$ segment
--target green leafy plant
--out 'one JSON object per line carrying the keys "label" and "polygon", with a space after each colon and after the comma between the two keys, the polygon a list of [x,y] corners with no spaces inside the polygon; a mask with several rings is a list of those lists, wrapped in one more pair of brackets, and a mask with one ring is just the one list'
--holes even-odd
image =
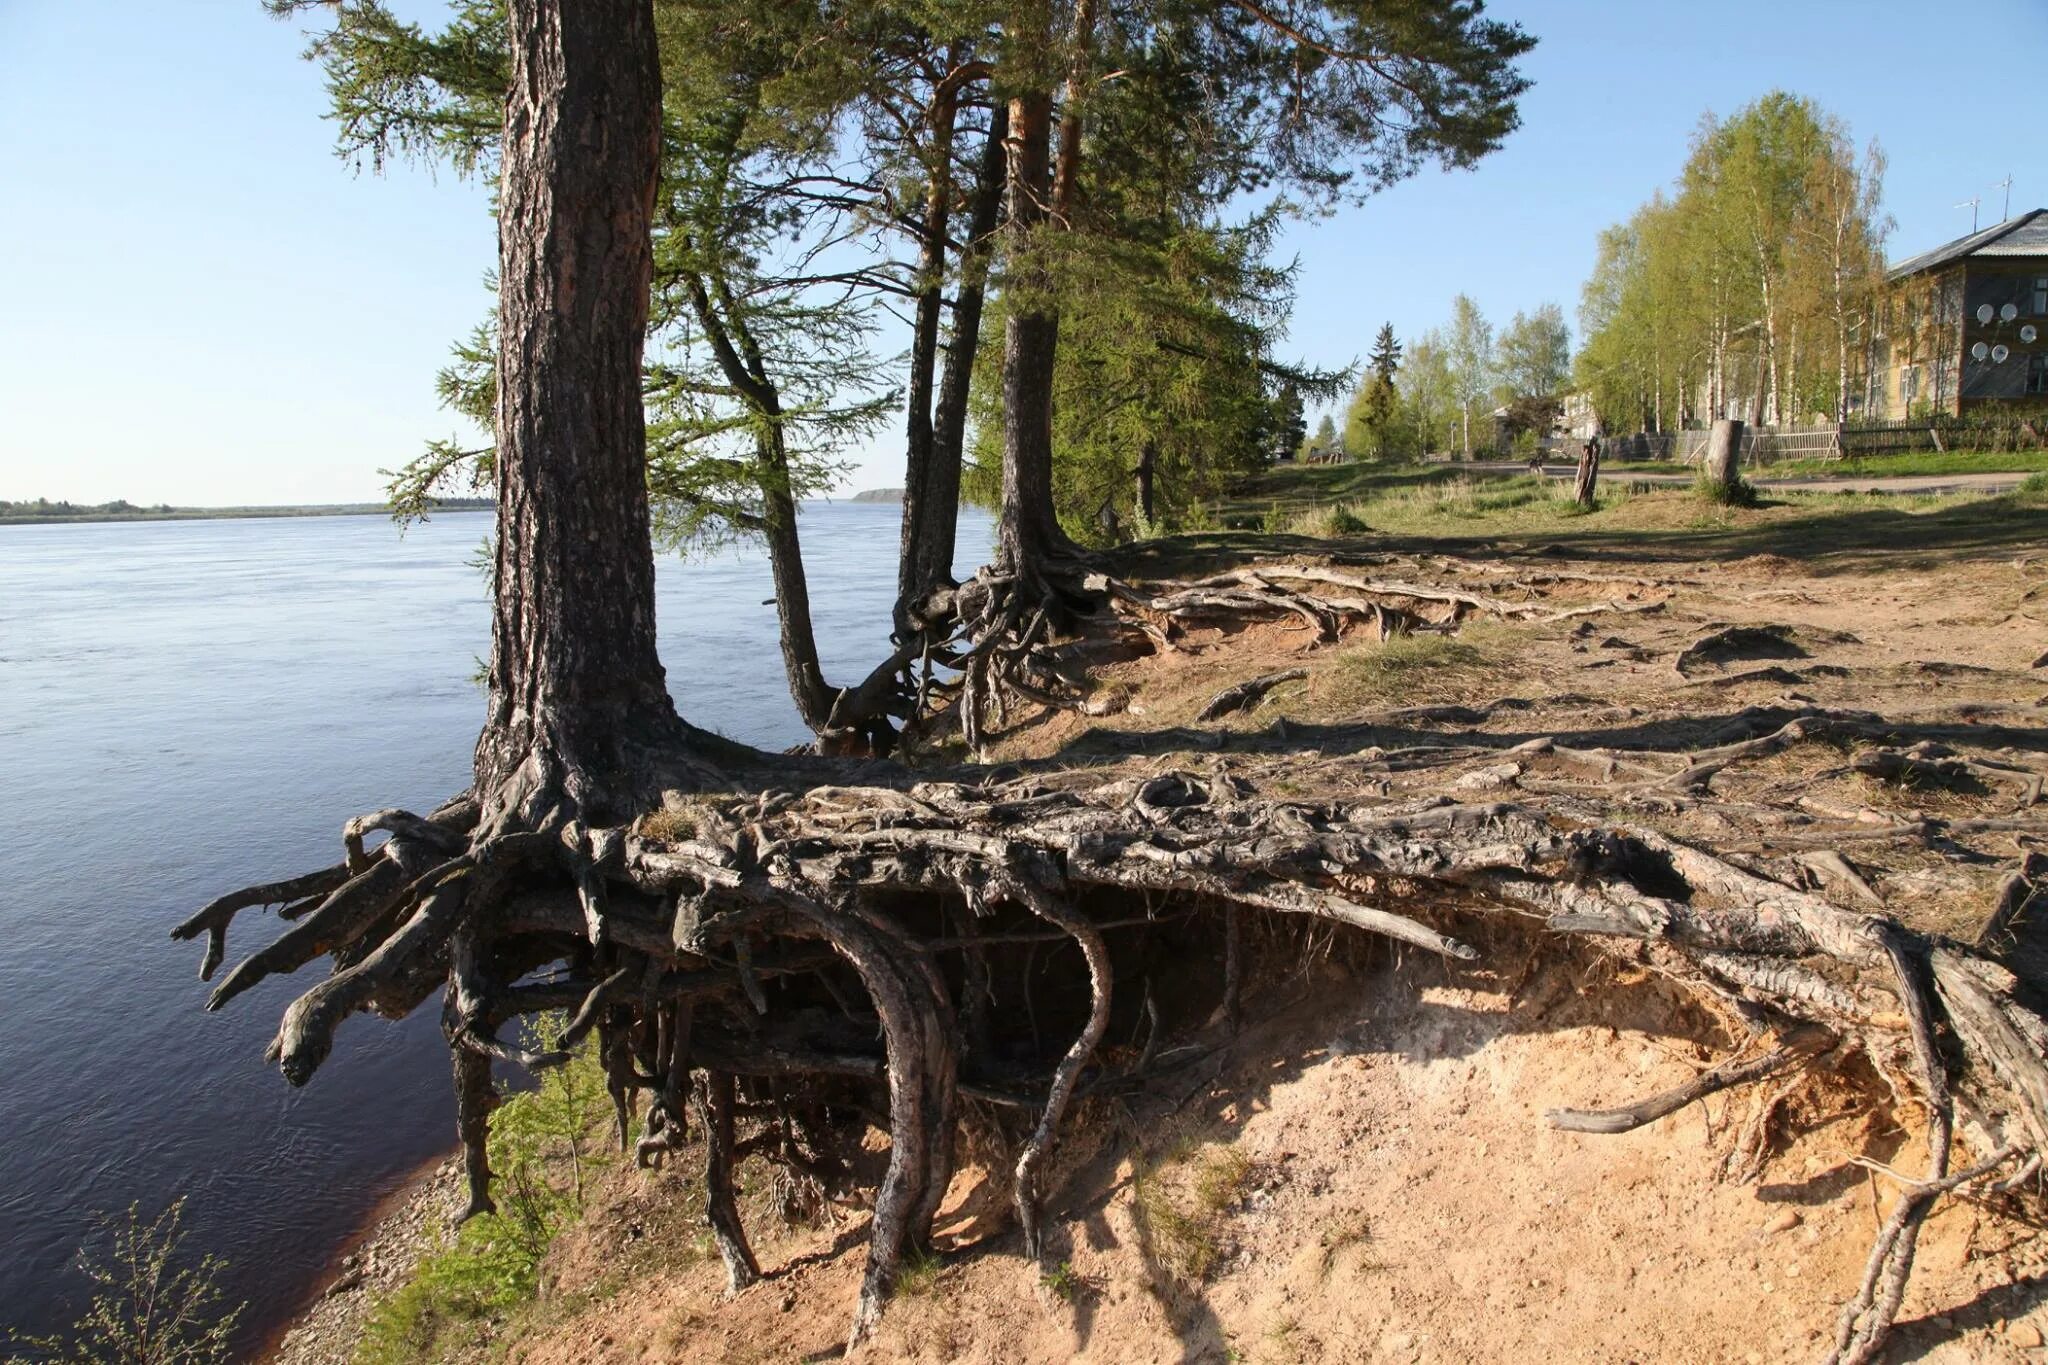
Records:
{"label": "green leafy plant", "polygon": [[245,1305],[226,1305],[219,1281],[226,1263],[209,1254],[188,1265],[180,1254],[185,1235],[181,1226],[185,1200],[179,1197],[153,1219],[145,1220],[138,1205],[131,1205],[123,1218],[101,1219],[105,1244],[81,1247],[76,1264],[92,1287],[89,1305],[65,1335],[13,1338],[11,1344],[26,1352],[7,1356],[8,1365],[25,1365],[32,1360],[74,1365],[223,1365],[232,1358],[231,1336]]}
{"label": "green leafy plant", "polygon": [[[488,1145],[498,1211],[473,1217],[421,1259],[412,1279],[379,1303],[368,1318],[355,1358],[357,1365],[410,1365],[447,1356],[463,1335],[535,1298],[541,1287],[541,1266],[553,1239],[582,1211],[588,1173],[604,1161],[590,1137],[608,1110],[602,1068],[587,1049],[560,1066],[544,1071],[536,1089],[509,1097],[494,1113]],[[524,1044],[534,1052],[558,1048],[564,1021],[557,1015],[544,1015],[528,1024]]]}

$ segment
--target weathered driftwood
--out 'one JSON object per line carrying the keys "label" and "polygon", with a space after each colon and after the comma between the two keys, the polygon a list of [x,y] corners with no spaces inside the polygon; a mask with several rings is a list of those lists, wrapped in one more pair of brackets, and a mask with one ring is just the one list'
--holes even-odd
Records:
{"label": "weathered driftwood", "polygon": [[1305,679],[1309,675],[1306,668],[1294,667],[1265,674],[1225,688],[1212,697],[1197,715],[1197,721],[1210,721],[1238,711],[1252,709],[1275,687],[1287,682]]}

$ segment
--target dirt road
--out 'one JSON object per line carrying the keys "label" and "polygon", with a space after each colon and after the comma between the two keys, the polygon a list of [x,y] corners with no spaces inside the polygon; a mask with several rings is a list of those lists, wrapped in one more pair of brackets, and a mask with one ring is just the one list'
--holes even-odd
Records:
{"label": "dirt road", "polygon": [[[1757,488],[1776,491],[1873,492],[1927,495],[1964,492],[1994,495],[2011,491],[2029,476],[2022,472],[1860,477],[1846,476],[1806,476],[1787,478],[1745,474]],[[1603,480],[1677,487],[1690,484],[1695,476],[1689,473],[1637,472],[1624,462],[1603,462],[1601,473]],[[1477,461],[1466,463],[1453,462],[1449,467],[1477,474],[1511,475],[1529,472],[1526,463],[1507,461]],[[1568,480],[1576,475],[1574,466],[1548,463],[1543,470],[1548,478]]]}

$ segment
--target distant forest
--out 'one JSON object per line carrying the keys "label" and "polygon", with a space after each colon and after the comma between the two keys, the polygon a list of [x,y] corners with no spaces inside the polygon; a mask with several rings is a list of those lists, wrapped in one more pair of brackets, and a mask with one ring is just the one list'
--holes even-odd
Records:
{"label": "distant forest", "polygon": [[[177,507],[167,504],[143,506],[119,499],[99,504],[83,504],[40,498],[22,501],[0,500],[0,524],[142,520],[204,519],[258,517],[353,515],[383,513],[389,509],[384,503],[271,506],[205,507]],[[494,500],[486,498],[447,498],[434,500],[433,510],[463,511],[492,509]]]}

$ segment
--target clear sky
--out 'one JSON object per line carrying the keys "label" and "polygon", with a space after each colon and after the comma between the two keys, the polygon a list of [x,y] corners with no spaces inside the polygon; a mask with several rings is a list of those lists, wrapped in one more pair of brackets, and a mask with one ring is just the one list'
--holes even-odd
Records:
{"label": "clear sky", "polygon": [[[480,280],[495,257],[494,231],[480,187],[406,167],[359,175],[334,158],[319,70],[298,59],[304,38],[248,0],[0,0],[0,496],[197,504],[369,501],[382,495],[379,470],[405,461],[431,436],[469,433],[437,405],[432,381],[448,350],[491,306]],[[1406,338],[1442,320],[1456,291],[1471,293],[1494,321],[1553,299],[1573,314],[1598,233],[1675,177],[1702,112],[1727,113],[1776,86],[1812,97],[1890,155],[1885,200],[1898,225],[1891,254],[1905,255],[1968,231],[1973,194],[1994,222],[2009,173],[2014,212],[2048,204],[2048,150],[2040,108],[2048,0],[1986,0],[1946,7],[1915,0],[1497,0],[1491,10],[1538,35],[1521,132],[1474,172],[1425,175],[1332,218],[1295,226],[1282,249],[1300,258],[1300,299],[1287,351],[1320,364],[1349,364],[1386,319]],[[849,487],[901,483],[894,434],[865,454]],[[407,0],[399,12],[432,17],[434,0]]]}

